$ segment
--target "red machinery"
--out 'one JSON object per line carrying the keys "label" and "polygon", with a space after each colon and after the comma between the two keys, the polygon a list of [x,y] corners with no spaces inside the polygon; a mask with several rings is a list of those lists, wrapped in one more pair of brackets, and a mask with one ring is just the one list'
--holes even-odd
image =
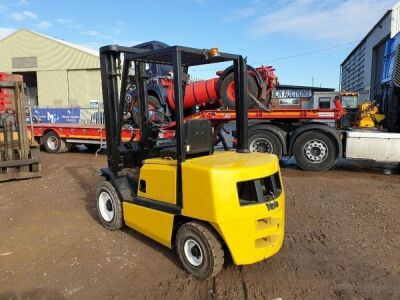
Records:
{"label": "red machinery", "polygon": [[[211,78],[213,79],[203,80],[187,84],[185,91],[184,103],[183,104],[185,109],[190,108],[197,106],[204,106],[207,104],[216,102],[219,98],[218,85],[218,78]],[[169,79],[166,79],[162,81],[163,86],[167,88],[167,98],[169,106],[171,109],[175,110],[175,101],[173,93],[173,81]]]}
{"label": "red machinery", "polygon": [[[11,88],[2,87],[1,89],[0,87],[0,112],[2,113],[8,111],[14,111],[15,109],[15,91],[13,87]],[[22,83],[22,76],[18,75],[0,72],[0,82],[8,82],[21,81]]]}
{"label": "red machinery", "polygon": [[[202,80],[186,84],[184,103],[184,108],[191,108],[197,106],[203,107],[209,104],[218,103],[221,107],[225,107],[231,109],[235,109],[235,94],[233,73],[230,67],[224,71],[219,71],[216,73],[219,77],[206,80]],[[248,91],[250,95],[248,102],[250,107],[257,107],[257,104],[254,98],[264,104],[269,99],[272,89],[276,87],[277,82],[277,78],[274,73],[275,69],[270,66],[261,66],[256,68],[248,67]],[[173,81],[170,79],[164,79],[161,84],[167,88],[167,99],[170,108],[175,109],[175,102],[173,94]]]}

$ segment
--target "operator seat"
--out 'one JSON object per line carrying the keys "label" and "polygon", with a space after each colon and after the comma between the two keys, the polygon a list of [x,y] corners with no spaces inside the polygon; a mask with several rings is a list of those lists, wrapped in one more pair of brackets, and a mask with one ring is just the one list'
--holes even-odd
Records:
{"label": "operator seat", "polygon": [[[209,155],[213,153],[213,141],[212,128],[210,120],[204,119],[195,119],[186,121],[184,125],[184,143],[186,150],[186,158],[191,158]],[[176,146],[174,147],[170,147],[160,150],[160,157],[165,158],[177,159],[177,150]]]}

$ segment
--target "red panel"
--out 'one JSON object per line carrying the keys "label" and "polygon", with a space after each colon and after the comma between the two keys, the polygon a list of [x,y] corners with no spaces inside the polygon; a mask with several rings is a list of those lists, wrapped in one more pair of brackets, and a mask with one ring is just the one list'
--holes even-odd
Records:
{"label": "red panel", "polygon": [[18,74],[12,74],[1,72],[0,73],[0,81],[23,81],[23,76]]}
{"label": "red panel", "polygon": [[[80,125],[58,124],[33,124],[34,137],[39,137],[43,136],[46,132],[51,131],[55,132],[62,138],[66,138],[88,140],[88,139],[95,140],[106,140],[106,131],[104,127],[100,125]],[[122,140],[126,142],[130,140],[132,135],[132,131],[127,129],[122,129],[121,136]],[[175,134],[175,130],[163,130],[161,136],[163,138],[172,138]],[[133,130],[136,132],[135,140],[138,140],[140,137],[136,129]],[[30,126],[28,126],[28,130],[31,130]]]}
{"label": "red panel", "polygon": [[[255,110],[253,109],[248,111],[248,119],[267,120],[294,120],[292,121],[309,119],[328,120],[338,120],[344,116],[348,112],[343,108],[341,109],[319,109],[313,110],[291,109],[275,109],[270,111],[262,110]],[[200,119],[204,118],[213,121],[228,121],[236,119],[236,112],[233,110],[208,110],[206,111],[202,111],[192,115],[185,118],[185,120],[196,119]],[[172,122],[164,128],[172,128],[175,126],[175,122]]]}
{"label": "red panel", "polygon": [[[10,110],[14,110],[15,108],[15,97],[14,88],[10,88],[2,87],[0,89],[0,111]],[[12,74],[1,72],[0,73],[0,81],[6,81],[10,82],[17,81],[22,81],[22,76],[20,75]]]}

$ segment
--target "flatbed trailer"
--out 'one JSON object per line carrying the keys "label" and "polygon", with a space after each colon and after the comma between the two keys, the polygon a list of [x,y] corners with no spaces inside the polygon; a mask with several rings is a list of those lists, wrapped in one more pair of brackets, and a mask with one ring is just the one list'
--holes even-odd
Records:
{"label": "flatbed trailer", "polygon": [[[337,108],[338,109],[308,109],[310,110],[302,109],[274,109],[269,111],[267,110],[249,109],[248,114],[248,120],[254,121],[255,120],[284,120],[292,122],[300,120],[332,120],[337,121],[346,114],[346,110]],[[233,110],[204,110],[206,111],[201,111],[185,118],[186,120],[204,118],[213,121],[231,121],[236,119],[236,112]]]}
{"label": "flatbed trailer", "polygon": [[[33,134],[35,138],[40,144],[44,146],[45,150],[50,153],[58,153],[67,152],[71,148],[72,144],[84,144],[88,146],[94,145],[100,148],[102,144],[105,144],[106,136],[106,131],[104,125],[98,124],[85,125],[77,124],[65,124],[43,123],[28,126],[30,131],[33,129]],[[128,141],[131,139],[133,132],[129,129],[123,129],[121,133],[121,137],[124,141]]]}
{"label": "flatbed trailer", "polygon": [[[321,171],[330,169],[338,158],[365,159],[387,162],[400,162],[400,134],[382,132],[375,130],[340,130],[339,121],[347,111],[338,105],[335,109],[288,109],[260,110],[252,109],[248,110],[249,128],[249,147],[251,151],[275,153],[279,158],[286,156],[294,156],[297,163],[302,169],[312,171]],[[72,144],[84,144],[88,146],[94,145],[99,148],[106,143],[106,132],[103,125],[53,124],[33,124],[34,136],[49,153],[59,153],[68,151]],[[200,111],[186,117],[185,120],[196,119],[209,119],[215,128],[223,124],[236,121],[236,114],[234,110],[221,110]],[[134,140],[139,138],[135,128],[123,128],[121,134],[122,141],[129,141],[134,134]],[[174,136],[174,129],[175,123],[171,122],[161,129],[161,138],[170,138]],[[336,126],[329,125],[328,123],[336,124]]]}
{"label": "flatbed trailer", "polygon": [[[268,111],[267,110],[249,109],[248,116],[250,127],[250,138],[253,138],[252,133],[256,128],[257,132],[261,130],[267,134],[271,131],[275,133],[281,141],[281,147],[274,145],[274,147],[267,148],[263,151],[254,147],[254,142],[250,141],[250,145],[253,151],[271,152],[276,154],[280,157],[289,153],[287,147],[286,134],[281,127],[302,128],[306,125],[309,126],[314,123],[316,127],[330,128],[329,126],[317,122],[326,121],[337,121],[347,112],[342,108],[337,108],[333,109],[306,110],[300,109],[276,109]],[[104,126],[100,124],[92,125],[70,124],[39,123],[32,125],[34,136],[41,145],[50,153],[59,153],[68,151],[73,144],[84,144],[88,146],[94,145],[99,148],[106,142],[106,132]],[[235,121],[237,113],[233,110],[221,110],[208,110],[197,112],[186,117],[185,120],[194,119],[209,119],[215,128],[220,124]],[[133,134],[135,139],[139,138],[135,128],[130,127],[122,128],[121,137],[123,141],[129,141]],[[174,130],[175,122],[171,122],[162,128],[162,138],[169,138],[174,136]],[[259,128],[262,124],[263,128]]]}
{"label": "flatbed trailer", "polygon": [[[56,154],[69,151],[73,144],[83,144],[89,147],[94,146],[98,148],[106,144],[106,131],[104,125],[100,124],[85,124],[87,125],[78,124],[42,123],[38,123],[28,127],[29,131],[33,130],[33,134],[36,140],[44,147],[47,152]],[[121,132],[121,137],[122,141],[126,142],[132,139],[135,140],[139,138],[138,132],[135,128],[129,127],[124,127]],[[168,138],[172,137],[175,133],[171,130],[165,130],[163,137]]]}

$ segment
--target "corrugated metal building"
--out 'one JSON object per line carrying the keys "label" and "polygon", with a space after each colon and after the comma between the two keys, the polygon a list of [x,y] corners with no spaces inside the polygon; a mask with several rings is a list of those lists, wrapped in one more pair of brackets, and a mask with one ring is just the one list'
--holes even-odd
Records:
{"label": "corrugated metal building", "polygon": [[100,68],[99,56],[97,52],[25,29],[20,29],[7,37],[0,41],[0,71],[3,72],[15,73],[24,75],[24,80],[27,84],[31,100],[34,105],[55,107],[78,106],[89,106],[91,100],[102,100]]}
{"label": "corrugated metal building", "polygon": [[341,64],[341,90],[362,92],[360,96],[364,95],[365,100],[372,99],[376,99],[381,96],[381,77],[383,66],[383,60],[386,41],[400,31],[400,2],[386,12],[383,16],[373,27],[361,41],[352,51]]}

